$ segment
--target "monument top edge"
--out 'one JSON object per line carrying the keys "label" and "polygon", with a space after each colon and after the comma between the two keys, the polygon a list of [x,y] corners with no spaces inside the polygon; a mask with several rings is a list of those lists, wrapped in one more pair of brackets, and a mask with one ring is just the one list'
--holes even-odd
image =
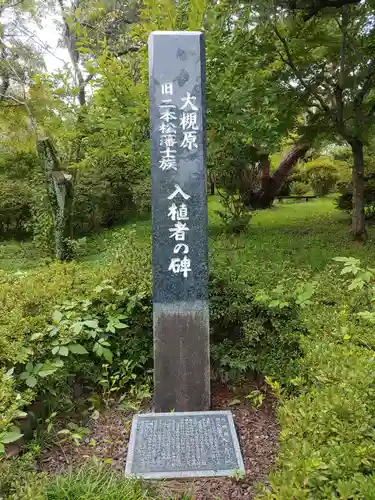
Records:
{"label": "monument top edge", "polygon": [[218,415],[227,416],[232,416],[232,412],[229,410],[208,410],[204,411],[180,412],[163,412],[157,413],[159,412],[140,413],[133,416],[138,418],[153,417],[168,417],[179,416],[177,417],[186,416],[202,416],[206,415],[211,416],[220,416]]}
{"label": "monument top edge", "polygon": [[153,36],[166,35],[175,35],[173,36],[180,35],[195,35],[195,36],[199,35],[203,35],[203,32],[201,31],[152,31],[149,36],[149,38]]}

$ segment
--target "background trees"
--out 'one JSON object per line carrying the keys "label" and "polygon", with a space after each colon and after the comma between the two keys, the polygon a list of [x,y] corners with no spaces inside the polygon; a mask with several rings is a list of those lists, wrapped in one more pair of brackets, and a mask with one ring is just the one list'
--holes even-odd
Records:
{"label": "background trees", "polygon": [[[0,115],[1,119],[0,171],[5,193],[15,181],[24,201],[18,205],[8,199],[3,215],[2,228],[32,233],[42,245],[54,241],[55,255],[64,260],[72,255],[72,240],[75,236],[123,221],[135,213],[149,208],[149,178],[147,36],[154,29],[200,29],[206,32],[207,56],[208,150],[210,175],[224,197],[231,196],[247,208],[262,208],[270,205],[297,165],[310,150],[309,159],[318,158],[327,143],[347,144],[352,153],[352,231],[355,239],[365,236],[364,199],[366,159],[373,133],[375,108],[374,1],[271,1],[175,2],[166,0],[159,4],[149,0],[140,5],[136,0],[123,3],[86,0],[57,0],[49,4],[4,3],[1,7]],[[42,55],[48,48],[35,38],[30,23],[42,20],[50,22],[57,18],[56,28],[69,57],[57,72],[46,71]],[[275,170],[271,159],[279,157]],[[324,154],[325,161],[333,160]]]}

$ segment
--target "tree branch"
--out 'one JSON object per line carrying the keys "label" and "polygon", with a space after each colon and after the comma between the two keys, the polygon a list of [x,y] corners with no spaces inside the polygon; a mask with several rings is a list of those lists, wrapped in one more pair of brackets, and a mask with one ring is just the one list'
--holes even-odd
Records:
{"label": "tree branch", "polygon": [[58,0],[60,7],[62,16],[64,23],[65,29],[65,33],[64,37],[71,61],[76,79],[78,84],[79,90],[78,99],[81,106],[85,106],[86,102],[85,85],[85,81],[83,77],[82,72],[79,66],[79,53],[77,49],[77,43],[76,38],[72,32],[71,32],[68,20],[66,16],[63,0]]}
{"label": "tree branch", "polygon": [[297,0],[281,0],[280,4],[287,7],[292,10],[302,10],[306,12],[302,19],[306,22],[316,16],[322,9],[329,8],[341,8],[346,5],[350,5],[359,4],[362,0],[310,0],[310,6],[305,0],[301,0],[299,4]]}
{"label": "tree branch", "polygon": [[11,4],[8,2],[3,3],[0,7],[0,16],[4,11],[5,9],[10,8],[14,8],[23,3],[24,0],[19,0],[12,4]]}
{"label": "tree branch", "polygon": [[276,35],[282,44],[286,55],[286,59],[281,55],[282,60],[291,68],[295,75],[298,80],[308,93],[312,96],[318,101],[320,105],[322,110],[326,113],[330,115],[331,113],[329,108],[324,102],[322,98],[315,92],[313,90],[309,84],[305,82],[303,78],[300,74],[296,66],[295,65],[291,54],[286,40],[280,33],[276,25],[277,24],[273,24],[273,28]]}
{"label": "tree branch", "polygon": [[357,108],[361,105],[364,99],[374,85],[375,75],[375,55],[370,61],[368,65],[367,75],[364,80],[362,88],[358,92],[354,100],[354,107]]}
{"label": "tree branch", "polygon": [[0,101],[10,100],[15,101],[16,104],[17,102],[17,105],[24,106],[25,106],[25,103],[12,96],[8,95],[0,94]]}
{"label": "tree branch", "polygon": [[337,110],[337,118],[339,123],[343,125],[344,113],[344,108],[343,93],[345,85],[345,54],[347,42],[347,36],[348,16],[347,11],[343,6],[341,9],[341,24],[339,23],[339,27],[342,34],[341,38],[340,49],[340,63],[338,84],[335,88],[335,95]]}
{"label": "tree branch", "polygon": [[113,54],[117,57],[121,57],[122,56],[130,53],[134,53],[138,52],[141,48],[140,46],[133,46],[118,52],[114,52]]}

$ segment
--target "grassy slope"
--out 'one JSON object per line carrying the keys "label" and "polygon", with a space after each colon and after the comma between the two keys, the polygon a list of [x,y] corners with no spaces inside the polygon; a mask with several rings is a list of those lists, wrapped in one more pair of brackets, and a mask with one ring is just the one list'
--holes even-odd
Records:
{"label": "grassy slope", "polygon": [[[334,256],[341,255],[347,256],[352,255],[369,262],[374,259],[375,239],[375,229],[371,228],[369,241],[364,246],[353,243],[349,235],[349,220],[347,215],[335,209],[333,200],[328,198],[306,202],[285,203],[255,214],[247,232],[238,237],[224,235],[221,231],[220,221],[215,211],[221,208],[217,198],[211,197],[209,203],[210,233],[210,253],[212,261],[220,260],[236,271],[250,273],[253,277],[266,281],[273,276],[279,276],[297,268],[302,270],[315,272],[324,269]],[[108,261],[116,250],[117,243],[127,235],[128,231],[135,231],[140,245],[149,244],[151,234],[150,221],[143,221],[136,224],[131,224],[121,228],[107,230],[88,238],[79,250],[78,260],[94,266]],[[43,261],[31,242],[22,243],[6,242],[0,246],[0,268],[7,271],[16,271],[43,265]]]}

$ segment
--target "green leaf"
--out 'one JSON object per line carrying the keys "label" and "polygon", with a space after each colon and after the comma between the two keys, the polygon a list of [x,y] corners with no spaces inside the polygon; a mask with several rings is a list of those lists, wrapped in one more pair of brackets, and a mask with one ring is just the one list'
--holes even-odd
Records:
{"label": "green leaf", "polygon": [[59,350],[59,346],[54,346],[56,347],[53,347],[51,351],[53,355],[57,354]]}
{"label": "green leaf", "polygon": [[52,364],[58,368],[60,368],[64,366],[64,361],[60,358],[55,358],[52,363]]}
{"label": "green leaf", "polygon": [[15,426],[12,426],[10,431],[5,433],[5,434],[2,438],[2,443],[6,444],[14,442],[21,438],[23,435],[21,433],[19,428]]}
{"label": "green leaf", "polygon": [[68,347],[71,352],[75,354],[87,354],[88,352],[85,347],[79,344],[70,344]]}
{"label": "green leaf", "polygon": [[241,403],[241,400],[237,398],[232,399],[230,402],[229,400],[228,406],[232,406],[237,405]]}
{"label": "green leaf", "polygon": [[23,418],[27,417],[28,413],[24,412],[25,411],[17,410],[15,414],[15,418]]}
{"label": "green leaf", "polygon": [[33,334],[32,335],[30,339],[32,341],[36,340],[42,337],[43,337],[43,332],[37,332]]}
{"label": "green leaf", "polygon": [[98,320],[86,320],[82,323],[89,328],[95,329],[98,328]]}
{"label": "green leaf", "polygon": [[59,431],[56,433],[59,435],[66,435],[71,434],[71,431],[68,429],[64,429]]}
{"label": "green leaf", "polygon": [[78,335],[82,331],[83,327],[83,323],[81,322],[77,322],[73,324],[72,328],[74,333]]}
{"label": "green leaf", "polygon": [[61,312],[59,310],[55,310],[52,316],[53,322],[56,323],[60,323],[61,320],[63,316]]}
{"label": "green leaf", "polygon": [[44,364],[38,372],[38,375],[43,378],[48,376],[56,372],[57,371],[57,367],[52,365],[52,364],[47,362],[47,363]]}
{"label": "green leaf", "polygon": [[5,452],[5,447],[3,443],[1,441],[0,444],[0,455],[4,454]]}
{"label": "green leaf", "polygon": [[122,329],[129,328],[129,326],[128,325],[123,323],[119,321],[117,321],[114,325],[116,329]]}
{"label": "green leaf", "polygon": [[343,275],[348,274],[352,272],[352,267],[344,267],[341,271],[341,273],[339,274]]}
{"label": "green leaf", "polygon": [[110,363],[112,363],[113,359],[113,355],[111,351],[108,349],[107,348],[103,348],[102,350],[102,354],[105,359]]}
{"label": "green leaf", "polygon": [[31,388],[35,387],[37,383],[37,379],[33,376],[29,376],[26,380],[26,385]]}
{"label": "green leaf", "polygon": [[68,347],[64,346],[60,346],[62,347],[59,347],[59,354],[62,356],[68,356],[69,352],[69,351]]}

